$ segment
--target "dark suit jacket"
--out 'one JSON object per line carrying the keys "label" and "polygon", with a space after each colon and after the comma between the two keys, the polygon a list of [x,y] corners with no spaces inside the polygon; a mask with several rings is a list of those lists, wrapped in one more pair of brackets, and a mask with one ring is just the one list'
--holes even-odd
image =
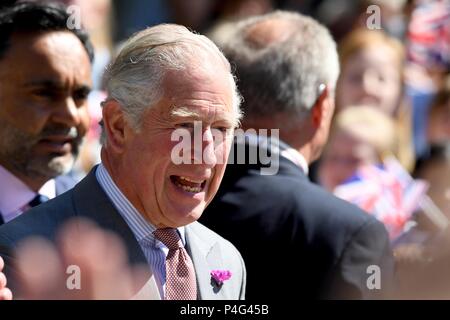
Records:
{"label": "dark suit jacket", "polygon": [[[5,259],[5,270],[8,280],[8,285],[13,291],[18,289],[17,282],[18,275],[15,269],[14,251],[22,240],[31,236],[39,236],[55,243],[59,228],[73,218],[85,218],[95,223],[103,229],[115,233],[124,243],[128,257],[128,261],[131,266],[147,265],[147,260],[133,233],[116,209],[97,181],[94,169],[71,190],[28,211],[19,217],[0,227],[0,255]],[[186,249],[191,257],[196,271],[199,299],[243,299],[245,295],[245,285],[246,275],[244,263],[239,253],[232,244],[198,222],[194,222],[186,226],[185,232],[186,238]],[[211,279],[210,271],[217,270],[231,270],[233,276],[219,288]],[[154,282],[150,269],[147,277],[141,286],[147,285],[149,279]],[[72,264],[68,260],[67,265]],[[157,285],[153,283],[153,288]]]}
{"label": "dark suit jacket", "polygon": [[[382,224],[358,208],[335,197],[309,181],[300,168],[288,159],[279,156],[279,172],[275,175],[260,175],[261,163],[250,164],[248,154],[251,150],[258,152],[263,147],[260,140],[257,144],[246,141],[245,145],[246,155],[246,164],[237,164],[237,157],[233,158],[233,164],[229,164],[217,195],[204,213],[200,221],[232,242],[242,254],[248,271],[246,299],[285,299],[287,291],[297,293],[291,298],[376,298],[389,286],[393,272],[393,262],[387,232]],[[366,269],[370,265],[378,265],[381,269],[381,290],[368,290],[366,283],[369,276]],[[274,145],[278,145],[277,140],[273,140]],[[234,146],[238,151],[236,142]]]}

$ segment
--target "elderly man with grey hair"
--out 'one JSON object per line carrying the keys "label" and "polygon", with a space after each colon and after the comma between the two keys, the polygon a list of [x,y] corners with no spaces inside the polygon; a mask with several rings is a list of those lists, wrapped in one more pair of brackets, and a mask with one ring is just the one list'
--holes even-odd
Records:
{"label": "elderly man with grey hair", "polygon": [[[310,18],[297,13],[275,12],[262,16],[249,18],[237,24],[230,36],[221,46],[226,56],[236,67],[239,88],[243,96],[243,109],[245,116],[242,123],[245,132],[244,139],[236,139],[234,152],[218,193],[199,221],[233,242],[242,254],[248,271],[247,288],[247,299],[278,299],[286,296],[287,291],[296,293],[292,298],[335,298],[352,299],[385,297],[393,272],[393,261],[386,230],[381,223],[356,207],[335,197],[308,180],[308,165],[318,158],[327,139],[334,108],[334,92],[339,70],[338,58],[334,42],[326,28]],[[260,157],[269,153],[278,168],[271,175],[263,174],[263,169],[273,165]],[[243,157],[238,150],[246,150],[247,154]],[[254,154],[260,156],[255,162]]]}
{"label": "elderly man with grey hair", "polygon": [[[103,103],[103,123],[104,135],[101,162],[72,190],[34,209],[10,223],[0,228],[0,255],[5,259],[6,275],[15,280],[11,286],[13,293],[16,288],[37,288],[48,285],[30,278],[29,274],[40,275],[57,268],[52,259],[33,259],[36,255],[33,245],[19,255],[14,250],[21,241],[31,236],[44,237],[43,256],[48,257],[48,245],[57,244],[61,248],[60,270],[76,273],[81,267],[82,286],[77,288],[75,278],[70,278],[68,289],[91,290],[98,289],[84,282],[109,277],[106,297],[119,290],[116,286],[125,275],[120,270],[116,277],[109,278],[112,261],[116,261],[116,270],[123,259],[131,266],[144,265],[148,271],[128,297],[164,299],[244,299],[246,272],[242,258],[233,245],[196,221],[217,192],[225,170],[226,160],[232,144],[232,133],[240,118],[240,98],[227,60],[213,43],[205,37],[191,32],[182,26],[172,25],[159,25],[140,32],[129,39],[106,73],[107,98]],[[45,291],[52,298],[71,298],[70,294],[64,291],[65,277],[60,284],[54,281],[59,277],[46,275],[43,279],[51,280],[53,287]],[[73,218],[82,218],[72,223],[65,234],[60,236],[57,231]],[[88,251],[95,252],[83,266],[79,265],[81,255]],[[176,137],[186,138],[181,154],[172,151],[181,143]],[[82,269],[95,260],[98,265],[91,266],[97,273]],[[93,229],[92,222],[106,232],[106,236]],[[20,281],[27,278],[36,285],[20,285]],[[124,245],[124,250],[115,250],[118,238]],[[194,143],[197,138],[198,128],[200,133],[200,145]],[[32,253],[24,260],[19,259],[28,253]],[[113,235],[116,240],[106,241]],[[178,161],[179,156],[188,161]],[[93,297],[87,293],[81,297]]]}

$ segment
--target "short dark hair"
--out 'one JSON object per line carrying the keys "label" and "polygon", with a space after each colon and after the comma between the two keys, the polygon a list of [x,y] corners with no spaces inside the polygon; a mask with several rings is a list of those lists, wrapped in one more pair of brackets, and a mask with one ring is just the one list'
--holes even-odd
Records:
{"label": "short dark hair", "polygon": [[2,12],[0,12],[0,59],[4,56],[10,45],[10,39],[13,34],[17,32],[37,32],[60,31],[67,31],[71,32],[80,40],[88,55],[91,62],[93,61],[94,53],[93,47],[85,30],[81,28],[69,28],[67,22],[70,16],[67,12],[65,6],[59,3],[29,2],[23,1],[2,7]]}

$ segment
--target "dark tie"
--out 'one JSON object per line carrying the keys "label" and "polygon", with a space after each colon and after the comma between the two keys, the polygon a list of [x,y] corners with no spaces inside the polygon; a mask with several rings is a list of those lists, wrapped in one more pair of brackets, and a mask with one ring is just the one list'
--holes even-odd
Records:
{"label": "dark tie", "polygon": [[163,229],[158,229],[153,232],[156,238],[166,245],[170,249],[166,258],[166,277],[165,300],[197,300],[197,289],[195,271],[192,261],[184,247],[176,229],[170,228],[165,228]]}
{"label": "dark tie", "polygon": [[32,208],[41,204],[49,200],[49,198],[43,195],[39,194],[38,194],[27,204]]}

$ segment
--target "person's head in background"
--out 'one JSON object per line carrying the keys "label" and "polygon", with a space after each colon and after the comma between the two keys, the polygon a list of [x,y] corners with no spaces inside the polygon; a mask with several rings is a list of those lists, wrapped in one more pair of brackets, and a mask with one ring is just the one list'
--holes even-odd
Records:
{"label": "person's head in background", "polygon": [[366,164],[377,164],[381,163],[384,157],[392,154],[395,133],[393,120],[378,109],[368,106],[351,106],[336,115],[333,123],[329,141],[321,158],[318,176],[319,176],[319,183],[326,189],[331,192],[338,186],[354,175],[359,166]]}
{"label": "person's head in background", "polygon": [[0,164],[30,187],[35,192],[47,181],[70,170],[78,153],[82,139],[86,132],[89,121],[87,110],[87,96],[92,85],[91,78],[91,63],[93,59],[92,45],[83,29],[69,29],[67,23],[69,16],[64,7],[54,4],[42,4],[34,2],[23,2],[3,9],[0,15]]}
{"label": "person's head in background", "polygon": [[327,29],[313,19],[297,13],[280,11],[247,19],[237,24],[233,34],[222,46],[224,53],[236,67],[239,87],[243,96],[243,110],[245,115],[242,123],[243,129],[279,129],[279,138],[301,153],[309,164],[318,158],[328,137],[329,127],[334,110],[334,94],[336,81],[339,73],[339,64],[335,43]]}
{"label": "person's head in background", "polygon": [[341,64],[341,73],[337,85],[336,100],[338,112],[352,105],[366,105],[378,108],[390,116],[395,117],[398,111],[402,97],[402,76],[403,70],[404,52],[402,44],[397,40],[378,30],[359,29],[350,33],[339,45],[339,52]]}
{"label": "person's head in background", "polygon": [[[83,28],[88,34],[95,52],[95,58],[93,62],[92,69],[93,84],[94,94],[99,94],[98,90],[104,90],[103,74],[115,51],[114,44],[112,38],[112,19],[113,5],[111,0],[38,0],[50,3],[61,3],[65,5],[68,11],[73,17],[70,23],[80,23]],[[96,105],[91,107],[94,118],[99,102],[95,97],[90,97],[91,103]]]}
{"label": "person's head in background", "polygon": [[101,128],[99,124],[101,120],[101,109],[100,105],[106,96],[104,85],[104,72],[116,51],[112,38],[112,22],[113,4],[111,0],[45,0],[51,2],[60,2],[67,6],[70,13],[74,15],[79,14],[79,21],[88,34],[93,46],[95,53],[95,58],[92,65],[92,91],[88,98],[89,114],[91,121],[85,140],[81,148],[78,159],[74,166],[72,174],[76,179],[80,179],[92,169],[92,167],[100,162],[100,141]]}
{"label": "person's head in background", "polygon": [[412,171],[415,163],[412,127],[412,111],[404,96],[403,72],[404,68],[404,49],[402,44],[396,39],[379,30],[359,29],[349,34],[339,45],[339,50],[341,65],[341,73],[338,81],[336,95],[336,107],[338,112],[351,105],[363,105],[372,106],[381,110],[395,121],[396,130],[394,155],[406,170]]}

